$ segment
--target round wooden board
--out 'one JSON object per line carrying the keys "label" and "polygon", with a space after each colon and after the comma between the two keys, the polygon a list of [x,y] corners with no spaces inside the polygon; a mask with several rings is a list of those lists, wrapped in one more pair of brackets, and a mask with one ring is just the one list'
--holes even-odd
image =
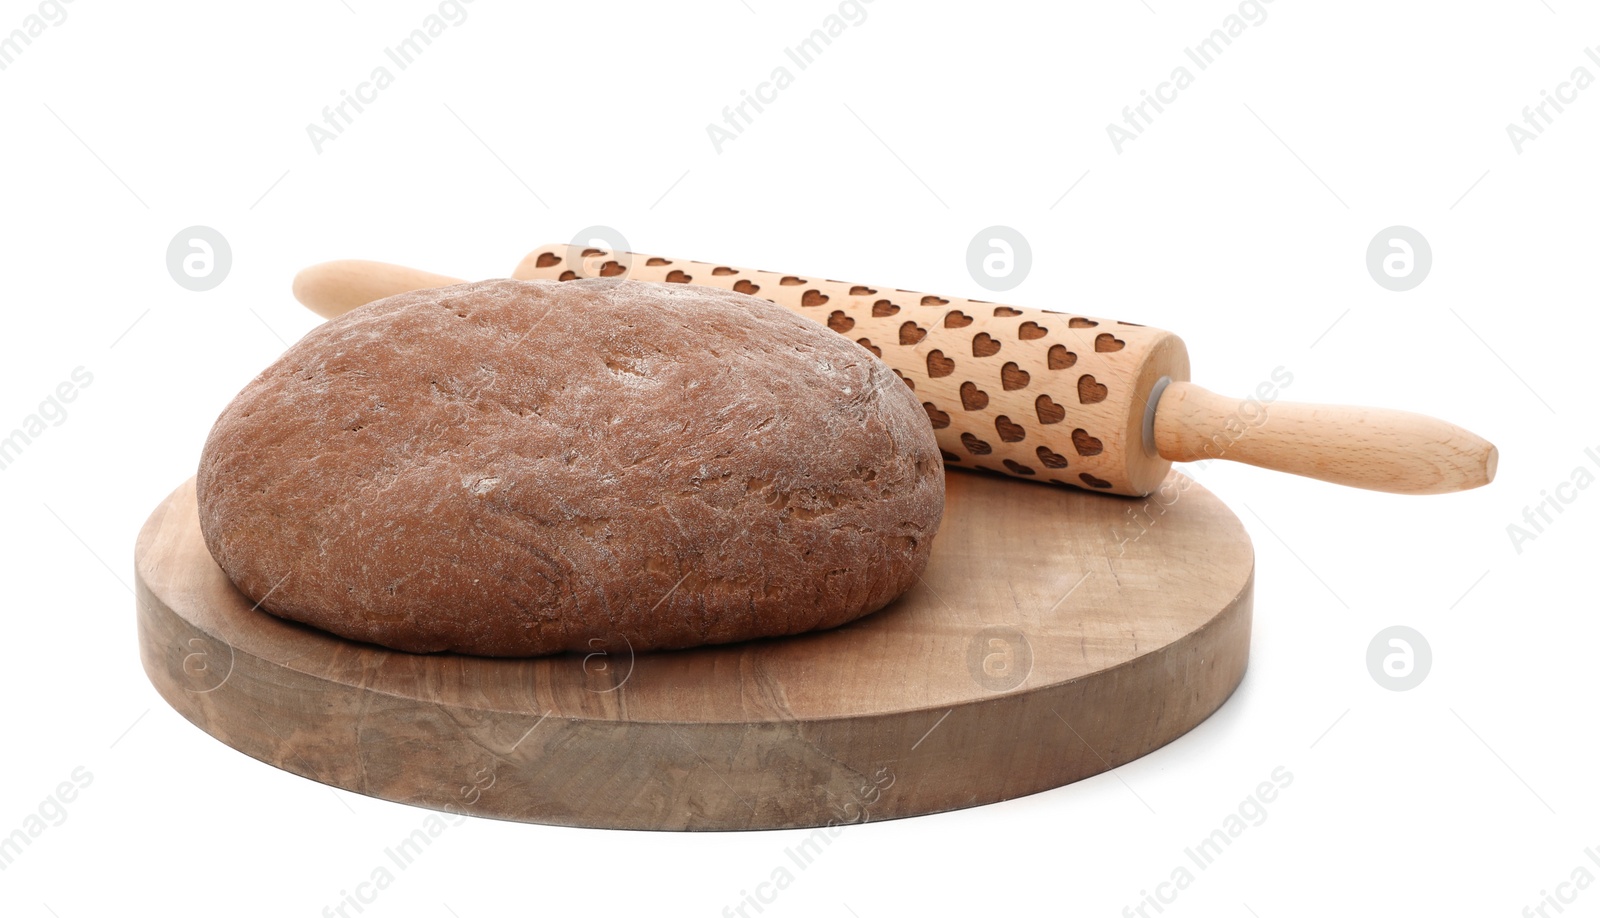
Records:
{"label": "round wooden board", "polygon": [[137,541],[138,630],[144,667],[154,686],[178,712],[222,742],[281,769],[354,792],[435,809],[530,822],[639,829],[712,830],[818,826],[926,814],[1014,798],[1077,781],[1140,757],[1192,729],[1225,702],[1245,673],[1250,632],[1254,552],[1242,525],[1217,498],[1176,472],[1150,500],[1113,497],[951,470],[944,521],[922,582],[892,606],[839,629],[801,636],[674,652],[507,659],[408,654],[349,641],[257,611],[212,562],[200,534],[192,479],[153,512]]}

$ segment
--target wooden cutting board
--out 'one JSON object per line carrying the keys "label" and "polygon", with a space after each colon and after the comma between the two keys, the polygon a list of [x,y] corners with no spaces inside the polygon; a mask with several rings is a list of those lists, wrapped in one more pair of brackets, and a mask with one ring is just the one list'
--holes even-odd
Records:
{"label": "wooden cutting board", "polygon": [[945,517],[922,582],[887,609],[831,632],[684,651],[514,659],[407,654],[347,640],[256,611],[213,562],[201,540],[192,479],[157,506],[137,541],[138,630],[144,667],[157,690],[177,711],[218,740],[283,770],[363,794],[435,809],[530,822],[639,829],[710,830],[822,826],[925,814],[1004,800],[1068,784],[1138,758],[1194,728],[1229,698],[1247,667],[1254,554],[1244,527],[1216,497],[1177,473],[1150,499],[1122,498],[951,469]]}

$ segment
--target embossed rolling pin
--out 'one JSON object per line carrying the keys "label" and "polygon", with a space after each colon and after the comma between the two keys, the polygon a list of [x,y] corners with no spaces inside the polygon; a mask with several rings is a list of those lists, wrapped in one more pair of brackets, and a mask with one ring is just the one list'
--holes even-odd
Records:
{"label": "embossed rolling pin", "polygon": [[[783,273],[557,244],[535,249],[516,267],[513,278],[560,280],[605,277],[722,287],[768,300],[843,333],[887,363],[922,401],[947,463],[1126,495],[1146,496],[1160,485],[1173,462],[1227,459],[1361,488],[1398,493],[1444,493],[1478,487],[1493,480],[1497,448],[1465,429],[1424,415],[1385,409],[1297,404],[1224,398],[1189,382],[1189,360],[1183,341],[1170,332],[1113,320]],[[383,296],[462,281],[378,262],[336,261],[309,267],[295,279],[294,294],[304,305],[329,318]]]}

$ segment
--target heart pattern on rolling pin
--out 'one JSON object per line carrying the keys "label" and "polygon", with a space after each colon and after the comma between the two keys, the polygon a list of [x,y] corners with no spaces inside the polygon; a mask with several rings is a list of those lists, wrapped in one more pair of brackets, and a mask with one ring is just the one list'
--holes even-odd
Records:
{"label": "heart pattern on rolling pin", "polygon": [[1095,340],[1095,352],[1104,353],[1119,351],[1125,346],[1125,342],[1108,333],[1100,333]]}
{"label": "heart pattern on rolling pin", "polygon": [[1054,402],[1048,394],[1038,396],[1035,402],[1036,412],[1041,424],[1056,424],[1065,419],[1066,411],[1064,407]]}
{"label": "heart pattern on rolling pin", "polygon": [[1093,404],[1104,400],[1109,392],[1108,387],[1097,382],[1093,375],[1085,374],[1079,378],[1077,389],[1081,404]]}
{"label": "heart pattern on rolling pin", "polygon": [[1031,380],[1031,374],[1024,370],[1015,362],[1008,362],[1001,369],[1002,388],[1007,391],[1016,391],[1027,387]]}
{"label": "heart pattern on rolling pin", "polygon": [[1077,428],[1072,431],[1071,437],[1074,447],[1080,456],[1088,457],[1100,454],[1104,450],[1102,441],[1090,435],[1082,428]]}
{"label": "heart pattern on rolling pin", "polygon": [[1054,452],[1047,447],[1042,445],[1036,448],[1036,454],[1042,464],[1051,469],[1058,469],[1067,467],[1068,463],[1066,457]]}
{"label": "heart pattern on rolling pin", "polygon": [[959,391],[963,408],[968,411],[975,411],[984,409],[989,403],[989,395],[980,389],[972,381],[966,381],[961,384]]}
{"label": "heart pattern on rolling pin", "polygon": [[[566,265],[569,246],[551,246],[526,260],[519,276],[567,279],[595,275],[661,282],[705,284],[764,298],[818,321],[889,364],[900,381],[917,393],[947,464],[1104,491],[1121,487],[1125,473],[1118,464],[1127,418],[1120,415],[1129,396],[1116,390],[1129,384],[1129,371],[1163,333],[1132,324],[1077,315],[1061,310],[1038,311],[968,299],[682,260],[633,256],[629,268],[599,248],[583,252],[588,265]],[[1114,325],[1116,331],[1084,332]],[[899,344],[886,350],[874,342]]]}

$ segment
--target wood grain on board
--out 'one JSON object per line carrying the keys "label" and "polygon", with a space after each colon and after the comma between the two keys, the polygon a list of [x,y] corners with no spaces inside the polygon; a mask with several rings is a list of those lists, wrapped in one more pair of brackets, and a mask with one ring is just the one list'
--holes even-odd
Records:
{"label": "wood grain on board", "polygon": [[435,809],[538,823],[646,829],[707,830],[819,826],[926,814],[1009,799],[1068,784],[1140,757],[1194,728],[1227,699],[1245,673],[1250,631],[1254,551],[1240,522],[1209,492],[1176,472],[1149,498],[1119,498],[951,469],[945,518],[923,581],[893,605],[842,628],[801,636],[654,654],[600,653],[525,659],[406,654],[343,639],[257,611],[212,561],[200,537],[192,480],[180,487],[152,513],[137,542],[138,618],[142,660],[153,685],[178,712],[226,744],[282,769],[354,792]]}

